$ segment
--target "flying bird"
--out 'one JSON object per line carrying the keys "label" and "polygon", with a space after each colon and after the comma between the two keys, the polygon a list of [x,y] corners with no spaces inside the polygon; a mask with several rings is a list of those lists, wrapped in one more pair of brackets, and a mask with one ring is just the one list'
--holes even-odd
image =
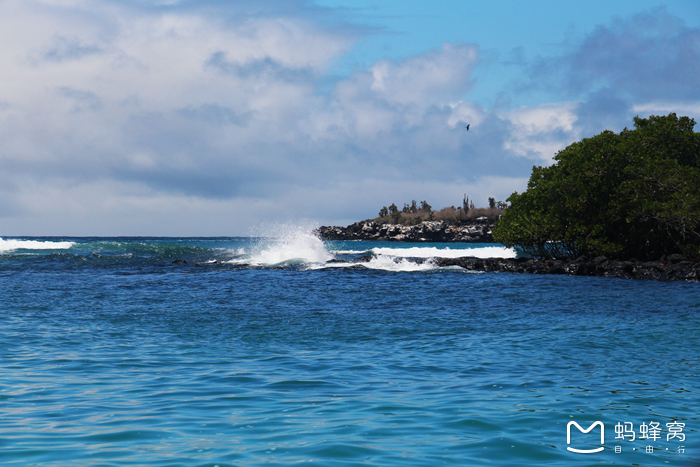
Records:
{"label": "flying bird", "polygon": [[466,127],[467,131],[469,131],[470,125],[469,123]]}

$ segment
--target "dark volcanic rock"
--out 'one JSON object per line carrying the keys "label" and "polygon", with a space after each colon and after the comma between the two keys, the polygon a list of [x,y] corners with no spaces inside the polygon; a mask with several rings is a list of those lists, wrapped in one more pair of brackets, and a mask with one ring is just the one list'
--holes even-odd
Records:
{"label": "dark volcanic rock", "polygon": [[361,263],[370,262],[376,256],[372,255],[364,255],[353,259],[352,262],[355,263]]}
{"label": "dark volcanic rock", "polygon": [[434,263],[439,266],[459,266],[467,270],[482,271],[493,271],[538,274],[563,274],[581,276],[602,276],[632,279],[668,281],[700,281],[700,264],[689,261],[680,261],[675,264],[656,262],[626,261],[610,261],[603,257],[599,257],[590,262],[580,258],[571,261],[551,260],[538,260],[525,258],[511,259],[480,259],[472,257],[460,258],[437,258]]}
{"label": "dark volcanic rock", "polygon": [[393,224],[380,224],[373,221],[365,221],[356,223],[346,227],[326,226],[318,228],[316,232],[322,240],[364,240],[387,241],[420,242],[460,242],[483,243],[494,243],[491,233],[492,224],[481,222],[458,226],[448,224],[442,221],[427,221],[420,224],[409,226]]}

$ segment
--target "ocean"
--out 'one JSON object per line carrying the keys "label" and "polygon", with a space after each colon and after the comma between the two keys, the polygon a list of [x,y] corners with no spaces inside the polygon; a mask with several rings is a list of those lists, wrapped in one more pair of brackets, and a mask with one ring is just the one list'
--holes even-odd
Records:
{"label": "ocean", "polygon": [[[291,229],[279,238],[5,238],[0,243],[0,466],[257,466],[309,464],[325,466],[604,466],[696,466],[700,464],[700,283],[669,283],[596,277],[468,272],[458,267],[436,268],[431,257],[514,257],[518,252],[498,245],[323,242],[302,230]],[[373,254],[371,261],[354,264],[351,260]]]}

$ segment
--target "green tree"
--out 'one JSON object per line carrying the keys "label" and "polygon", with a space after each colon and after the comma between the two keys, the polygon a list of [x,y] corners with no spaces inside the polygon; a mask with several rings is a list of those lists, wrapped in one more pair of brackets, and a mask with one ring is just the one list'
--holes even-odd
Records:
{"label": "green tree", "polygon": [[395,203],[392,203],[390,207],[388,208],[389,214],[395,224],[399,224],[401,216],[401,214],[398,208]]}
{"label": "green tree", "polygon": [[510,246],[519,246],[536,255],[547,257],[572,257],[580,254],[601,255],[616,258],[656,259],[663,254],[682,253],[688,256],[700,256],[700,134],[693,132],[694,120],[671,113],[667,116],[651,116],[647,119],[635,118],[634,130],[625,129],[619,134],[608,131],[572,144],[555,155],[555,164],[549,167],[534,167],[526,191],[508,198],[510,205],[493,231],[495,240]]}
{"label": "green tree", "polygon": [[380,209],[379,214],[379,216],[380,218],[388,216],[389,214],[388,210],[386,206],[384,206]]}

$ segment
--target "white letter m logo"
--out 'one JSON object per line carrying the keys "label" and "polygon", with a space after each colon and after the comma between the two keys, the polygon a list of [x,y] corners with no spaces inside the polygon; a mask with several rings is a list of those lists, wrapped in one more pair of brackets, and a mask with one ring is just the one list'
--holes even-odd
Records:
{"label": "white letter m logo", "polygon": [[[574,421],[570,421],[567,425],[567,444],[571,444],[571,425],[575,425],[581,433],[588,433],[594,429],[599,424],[601,429],[601,434],[600,436],[601,440],[601,444],[604,444],[604,426],[601,421],[597,421],[592,424],[588,429],[584,430],[578,423]],[[604,450],[604,447],[600,447],[595,449],[585,450],[576,449],[571,447],[567,447],[567,450],[578,453],[594,453],[599,452]]]}

